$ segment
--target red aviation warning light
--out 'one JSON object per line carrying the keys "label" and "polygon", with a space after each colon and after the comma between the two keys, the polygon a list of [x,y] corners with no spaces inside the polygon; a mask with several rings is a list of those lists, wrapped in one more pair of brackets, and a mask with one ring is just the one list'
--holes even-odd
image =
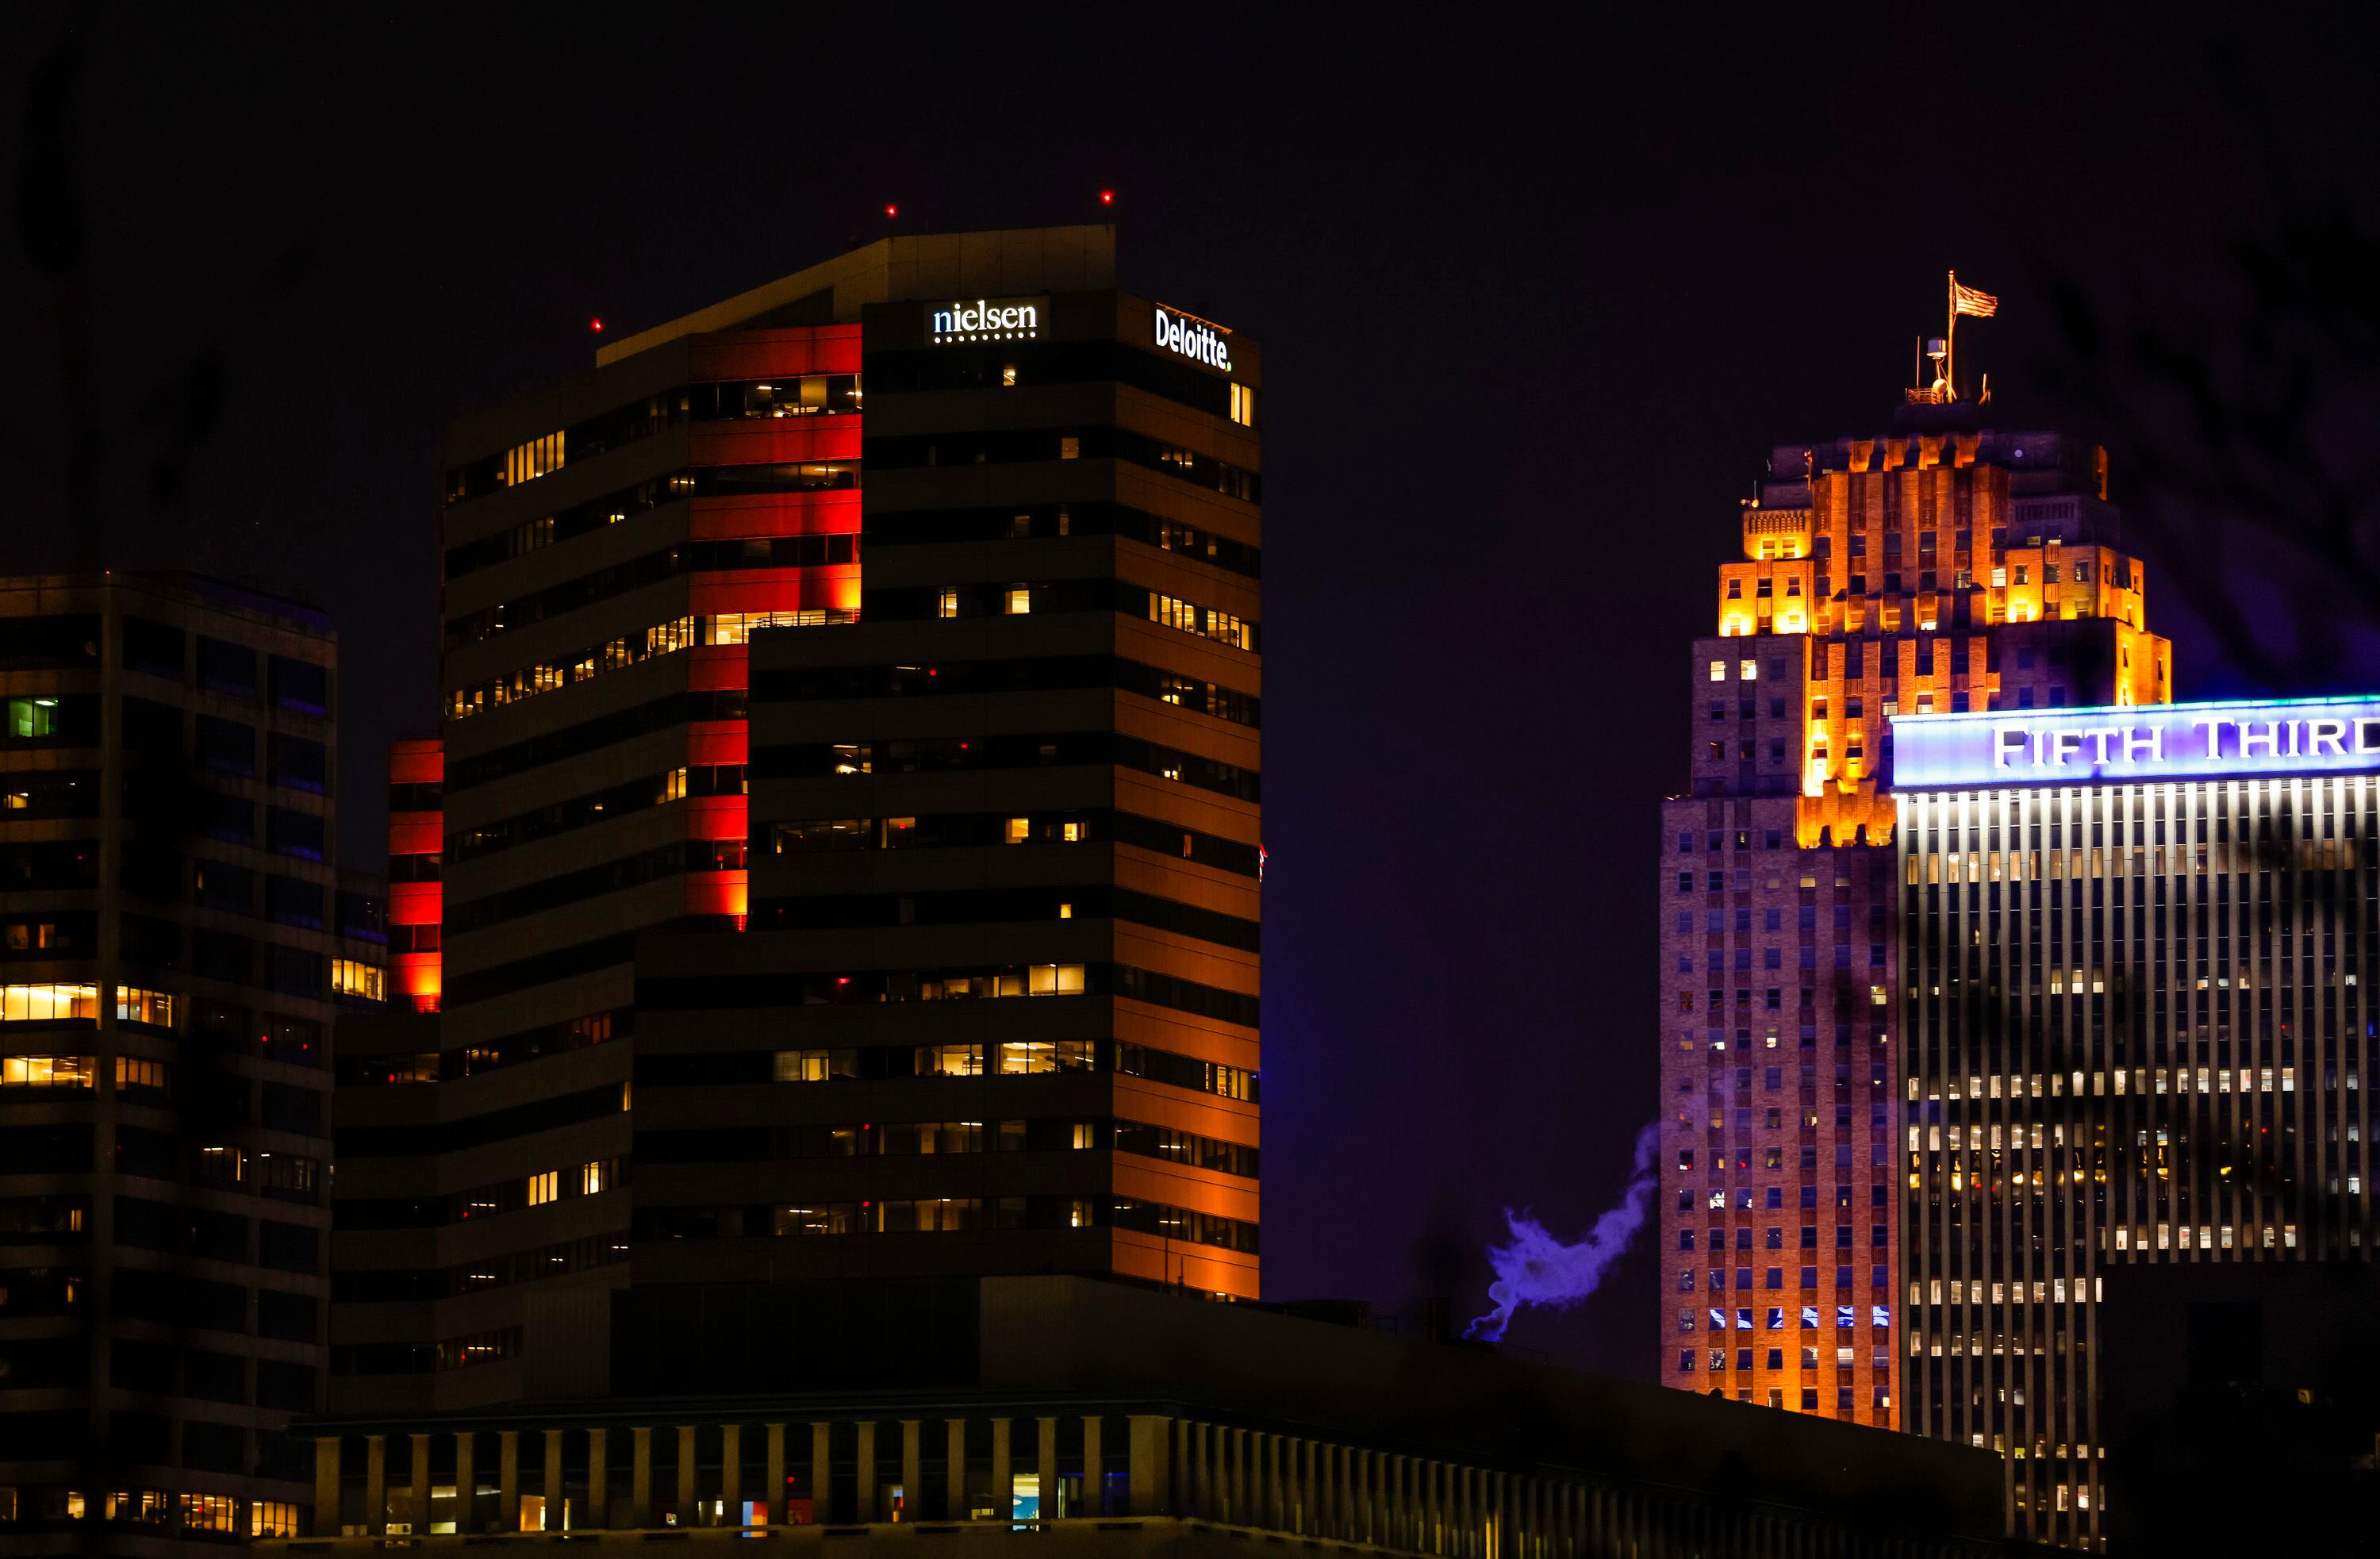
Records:
{"label": "red aviation warning light", "polygon": [[1099,195],[1099,203],[1103,206],[1111,206],[1114,205],[1115,196],[1114,191],[1111,189],[1103,189]]}
{"label": "red aviation warning light", "polygon": [[604,327],[601,316],[590,319],[590,330],[595,333],[601,333]]}
{"label": "red aviation warning light", "polygon": [[897,204],[888,202],[883,209],[885,217],[889,220],[897,219],[898,213]]}

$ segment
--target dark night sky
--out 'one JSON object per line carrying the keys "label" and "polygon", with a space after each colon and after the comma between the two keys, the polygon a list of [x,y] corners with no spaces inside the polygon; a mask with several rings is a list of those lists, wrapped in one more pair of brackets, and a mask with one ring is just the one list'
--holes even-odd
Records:
{"label": "dark night sky", "polygon": [[[910,231],[1096,220],[1095,190],[1114,186],[1126,284],[1254,333],[1267,344],[1267,1286],[1272,1297],[1356,1294],[1401,1309],[1424,1290],[1427,1230],[1460,1241],[1463,1307],[1484,1309],[1481,1245],[1510,1201],[1573,1234],[1615,1193],[1635,1128],[1653,1114],[1656,802],[1683,769],[1685,641],[1711,622],[1713,576],[1770,442],[1878,431],[1940,306],[1945,267],[2002,295],[2002,317],[1962,337],[2012,419],[2039,414],[2027,371],[2053,343],[2042,281],[2063,272],[2109,298],[2202,295],[2221,280],[2220,244],[2255,218],[2265,180],[2208,66],[2218,53],[2245,60],[2294,170],[2365,194],[2371,153],[2367,24],[2265,7],[2251,38],[2216,34],[2169,10],[2094,20],[2059,9],[1865,7],[1829,14],[1651,6],[1475,29],[1500,8],[1160,14],[1151,7],[916,10],[867,32],[811,23],[809,7],[117,7],[92,12],[79,110],[115,556],[272,579],[334,609],[344,633],[349,853],[370,859],[385,741],[429,723],[434,632],[433,448],[447,416],[587,364],[589,315],[632,331],[880,236],[887,200]],[[0,573],[59,566],[56,288],[30,267],[13,205],[0,273]],[[1649,1369],[1652,1262],[1641,1250],[1585,1311],[1522,1321],[1514,1341],[1611,1369]],[[173,419],[150,397],[212,342],[229,342],[219,420],[198,443],[183,505],[160,511],[140,479]],[[29,80],[73,12],[19,5],[0,20],[0,154],[15,199]],[[2176,635],[2184,696],[2222,686],[2171,605],[2152,595],[2152,624]],[[303,239],[317,259],[294,289],[259,288],[277,255]]]}

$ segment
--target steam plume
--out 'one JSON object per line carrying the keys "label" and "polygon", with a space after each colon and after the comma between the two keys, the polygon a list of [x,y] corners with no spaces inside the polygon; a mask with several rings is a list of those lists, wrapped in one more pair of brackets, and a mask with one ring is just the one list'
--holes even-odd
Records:
{"label": "steam plume", "polygon": [[1610,1263],[1624,1252],[1645,1221],[1655,1183],[1654,1157],[1658,1143],[1658,1123],[1645,1127],[1636,1139],[1631,1177],[1620,1202],[1601,1214],[1585,1238],[1573,1245],[1560,1244],[1531,1214],[1505,1210],[1510,1243],[1489,1247],[1488,1256],[1498,1278],[1488,1290],[1496,1309],[1469,1323],[1464,1336],[1500,1342],[1516,1309],[1525,1304],[1568,1309],[1595,1293]]}

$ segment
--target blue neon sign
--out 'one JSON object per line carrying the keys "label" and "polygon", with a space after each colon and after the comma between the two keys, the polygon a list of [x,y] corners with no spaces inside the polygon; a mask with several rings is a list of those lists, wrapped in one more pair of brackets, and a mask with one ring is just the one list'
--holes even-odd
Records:
{"label": "blue neon sign", "polygon": [[2380,695],[2343,698],[2068,709],[1893,717],[1892,786],[1903,790],[1948,786],[2146,782],[2210,776],[2318,774],[2380,771]]}

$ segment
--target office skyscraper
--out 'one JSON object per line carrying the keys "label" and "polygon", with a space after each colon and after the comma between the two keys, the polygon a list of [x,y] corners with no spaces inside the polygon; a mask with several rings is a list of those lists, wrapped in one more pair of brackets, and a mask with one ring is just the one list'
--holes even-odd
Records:
{"label": "office skyscraper", "polygon": [[584,1393],[600,1385],[611,1296],[622,1286],[722,1275],[1069,1271],[1255,1294],[1257,848],[1257,348],[1239,335],[1116,288],[1111,228],[1083,227],[884,240],[599,350],[592,373],[457,426],[445,478],[443,734],[400,749],[393,772],[393,957],[400,1013],[351,1046],[343,1077],[334,1394],[346,1408],[396,1411]]}
{"label": "office skyscraper", "polygon": [[1898,1422],[1893,1306],[1898,1199],[1892,1104],[1900,1067],[1893,1005],[1891,715],[2165,701],[2169,696],[2168,646],[2146,631],[2142,566],[2120,550],[2100,454],[2053,432],[1996,431],[1971,404],[1908,405],[1892,433],[1775,449],[1758,499],[1742,517],[1742,559],[1718,570],[1716,636],[1696,639],[1689,665],[1694,736],[1688,790],[1664,803],[1661,840],[1661,1206],[1663,1380],[1674,1386],[1888,1427]]}
{"label": "office skyscraper", "polygon": [[2376,1043],[2371,984],[2380,967],[2375,804],[2380,804],[2380,699],[1956,714],[1899,723],[1895,767],[1903,1079],[1905,1404],[1908,1428],[2002,1451],[2018,1532],[2071,1546],[2102,1547],[2107,1433],[2099,1419],[2102,1273],[2111,1267],[2370,1259],[2374,1233],[2369,1144]]}
{"label": "office skyscraper", "polygon": [[310,1456],[281,1435],[288,1416],[322,1406],[327,1243],[327,1044],[338,1000],[374,1001],[381,977],[375,888],[334,873],[336,644],[326,617],[307,607],[211,580],[118,575],[0,579],[0,1545],[16,1553],[199,1552],[234,1538],[294,1534],[310,1492]]}

